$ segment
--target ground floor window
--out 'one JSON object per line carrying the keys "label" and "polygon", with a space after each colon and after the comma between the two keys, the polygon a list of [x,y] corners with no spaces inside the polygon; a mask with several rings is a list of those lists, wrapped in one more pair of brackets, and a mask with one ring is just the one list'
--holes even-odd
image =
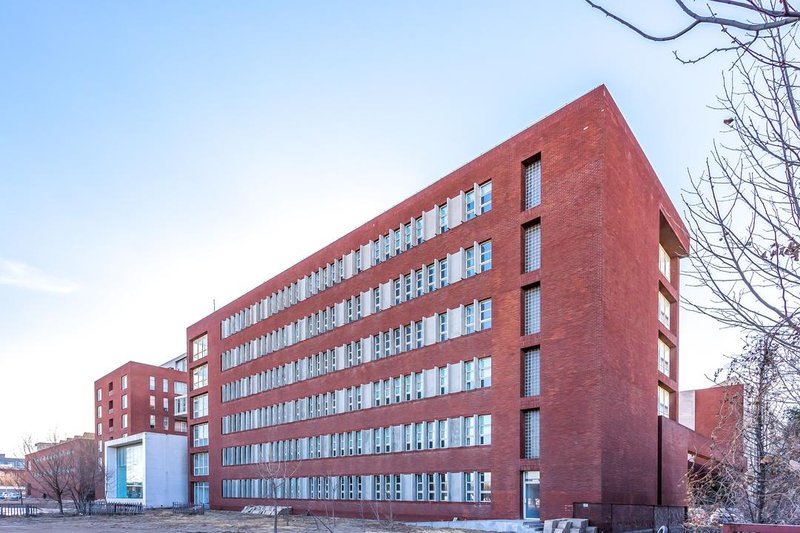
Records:
{"label": "ground floor window", "polygon": [[122,498],[141,499],[143,496],[143,482],[144,474],[143,451],[142,443],[128,446],[117,448],[116,453],[116,498]]}
{"label": "ground floor window", "polygon": [[209,482],[193,482],[193,501],[195,505],[203,505],[208,508],[209,498]]}
{"label": "ground floor window", "polygon": [[536,471],[523,472],[523,477],[522,481],[523,485],[523,519],[536,519],[540,518],[540,473]]}

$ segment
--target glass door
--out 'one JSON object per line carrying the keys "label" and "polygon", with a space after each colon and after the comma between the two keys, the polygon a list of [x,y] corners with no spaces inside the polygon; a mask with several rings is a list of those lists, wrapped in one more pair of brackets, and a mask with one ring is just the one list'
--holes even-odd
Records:
{"label": "glass door", "polygon": [[523,519],[540,519],[540,473],[536,471],[523,472],[522,486],[523,502]]}

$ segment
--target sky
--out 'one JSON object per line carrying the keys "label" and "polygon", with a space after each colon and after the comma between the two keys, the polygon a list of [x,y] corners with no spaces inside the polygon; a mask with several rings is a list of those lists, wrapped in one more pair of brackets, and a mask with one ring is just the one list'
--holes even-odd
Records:
{"label": "sky", "polygon": [[[701,29],[678,43],[659,44],[644,41],[578,0],[481,2],[469,0],[359,2],[57,1],[0,0],[0,453],[19,453],[24,436],[69,435],[93,430],[93,381],[130,359],[157,365],[185,351],[185,327],[274,275],[598,85],[606,84],[678,209],[685,212],[680,196],[691,172],[701,172],[713,139],[720,137],[723,115],[710,108],[720,90],[726,57],[713,57],[698,65],[682,65],[672,57],[675,47],[688,54],[719,44],[719,31]],[[680,388],[698,388],[741,345],[737,332],[721,330],[707,318],[682,312]],[[649,2],[646,18],[621,0],[605,2],[652,30],[680,28],[682,18],[671,0]],[[703,294],[685,286],[684,295],[701,299]]]}

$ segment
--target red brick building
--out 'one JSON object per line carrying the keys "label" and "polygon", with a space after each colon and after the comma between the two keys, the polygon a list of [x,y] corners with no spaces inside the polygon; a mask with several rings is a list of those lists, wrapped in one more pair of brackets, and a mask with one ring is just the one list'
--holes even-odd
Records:
{"label": "red brick building", "polygon": [[[323,512],[325,500],[336,499],[337,513],[360,515],[366,500],[382,514],[421,519],[558,517],[571,514],[576,502],[683,506],[683,499],[666,485],[674,472],[662,473],[660,457],[672,445],[661,438],[659,418],[677,419],[679,261],[690,245],[685,227],[606,88],[601,86],[518,134],[188,328],[190,436],[190,497],[197,503],[209,501],[213,508],[237,509],[264,499],[269,490],[256,464],[265,457],[291,465],[281,494],[292,507]],[[683,464],[669,467],[686,474],[685,448]]]}
{"label": "red brick building", "polygon": [[[95,381],[94,389],[95,401],[95,422],[98,453],[102,454],[104,442],[146,432],[168,434],[186,435],[188,430],[186,411],[187,379],[185,354],[158,366],[134,362],[128,362]],[[97,487],[98,497],[102,497],[105,488]]]}
{"label": "red brick building", "polygon": [[[72,476],[76,465],[87,459],[87,455],[94,450],[94,436],[91,432],[54,442],[39,442],[35,444],[35,450],[25,455],[25,472],[24,476],[27,494],[35,498],[54,498],[53,489],[60,486],[63,491],[73,482]],[[70,495],[63,493],[64,500],[68,500]]]}

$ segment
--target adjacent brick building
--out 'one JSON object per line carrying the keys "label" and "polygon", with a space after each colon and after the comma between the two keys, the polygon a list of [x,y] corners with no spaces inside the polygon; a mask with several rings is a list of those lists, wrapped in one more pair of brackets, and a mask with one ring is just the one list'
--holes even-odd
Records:
{"label": "adjacent brick building", "polygon": [[[57,498],[53,492],[55,488],[65,491],[71,481],[76,465],[87,464],[89,455],[94,453],[94,435],[90,432],[53,442],[38,442],[34,444],[35,450],[25,455],[25,487],[28,495],[35,498]],[[63,498],[67,500],[69,495],[64,491]]]}
{"label": "adjacent brick building", "polygon": [[362,515],[365,501],[379,513],[408,518],[547,518],[571,514],[575,502],[681,506],[685,502],[665,484],[675,472],[686,473],[686,461],[663,473],[662,455],[683,445],[663,440],[659,419],[677,419],[679,261],[690,245],[685,227],[606,88],[602,85],[189,327],[190,497],[195,502],[232,510],[262,500],[269,490],[258,464],[263,459],[285,463],[282,495],[292,507],[322,512],[335,499],[338,513]]}
{"label": "adjacent brick building", "polygon": [[[98,453],[102,455],[104,443],[142,433],[154,433],[186,436],[188,428],[186,416],[186,398],[187,390],[186,355],[181,355],[159,366],[130,361],[94,382],[96,438]],[[104,497],[105,487],[97,487],[98,497]]]}

